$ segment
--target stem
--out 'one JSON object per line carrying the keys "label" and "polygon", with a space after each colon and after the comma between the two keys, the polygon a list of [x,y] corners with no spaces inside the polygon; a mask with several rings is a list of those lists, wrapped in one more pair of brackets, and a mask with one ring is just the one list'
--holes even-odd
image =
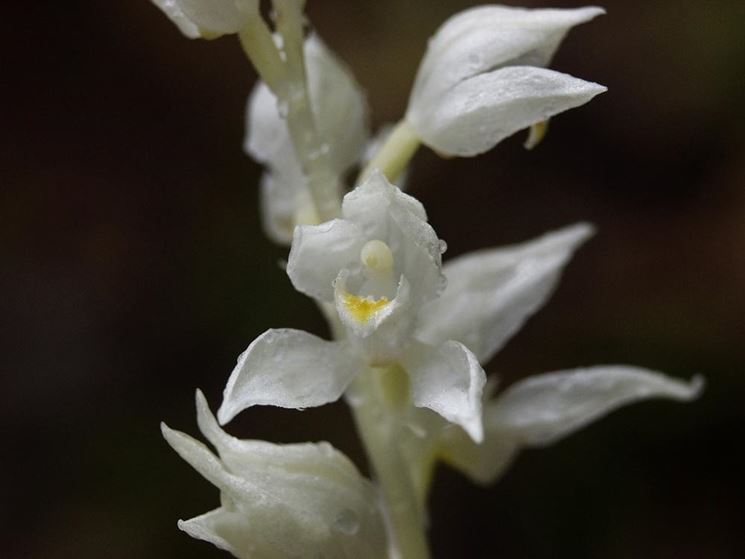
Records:
{"label": "stem", "polygon": [[358,182],[364,180],[376,168],[384,174],[389,181],[395,181],[416,152],[421,142],[419,137],[406,119],[402,119],[396,126],[384,143],[379,149],[360,175]]}
{"label": "stem", "polygon": [[340,211],[341,190],[338,175],[333,171],[328,147],[319,134],[311,106],[305,66],[302,3],[295,0],[274,0],[277,30],[282,37],[282,54],[275,43],[272,32],[259,14],[251,18],[238,36],[244,51],[262,78],[276,96],[282,112],[286,112],[287,125],[293,145],[304,175],[309,193],[309,204],[296,208],[298,223],[316,223],[337,217]]}
{"label": "stem", "polygon": [[383,494],[393,537],[401,559],[428,559],[430,555],[416,492],[405,460],[400,448],[402,426],[396,408],[401,406],[401,395],[386,394],[380,378],[382,374],[402,374],[401,370],[369,369],[357,376],[350,392],[349,400],[361,438]]}
{"label": "stem", "polygon": [[282,92],[286,89],[285,84],[287,72],[279,50],[275,43],[270,30],[259,13],[249,19],[246,25],[238,34],[241,45],[244,52],[256,69],[260,76],[278,98],[282,98]]}
{"label": "stem", "polygon": [[322,222],[339,215],[341,195],[339,179],[331,164],[329,147],[320,134],[313,112],[309,93],[304,51],[303,16],[302,10],[304,2],[296,0],[274,0],[277,30],[282,36],[286,68],[290,78],[284,99],[287,107],[287,122],[296,152],[300,161],[318,217]]}

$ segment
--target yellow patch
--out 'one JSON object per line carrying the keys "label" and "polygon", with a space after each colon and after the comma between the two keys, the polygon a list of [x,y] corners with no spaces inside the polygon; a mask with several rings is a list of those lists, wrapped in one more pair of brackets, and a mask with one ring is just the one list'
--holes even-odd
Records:
{"label": "yellow patch", "polygon": [[343,303],[347,310],[354,319],[360,323],[364,323],[368,321],[370,317],[387,305],[389,301],[385,296],[375,300],[371,297],[362,297],[346,293],[343,296]]}

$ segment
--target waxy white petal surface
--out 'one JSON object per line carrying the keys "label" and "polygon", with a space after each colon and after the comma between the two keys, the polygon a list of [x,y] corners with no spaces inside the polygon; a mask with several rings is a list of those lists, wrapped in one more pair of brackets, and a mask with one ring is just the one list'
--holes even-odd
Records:
{"label": "waxy white petal surface", "polygon": [[510,66],[463,80],[438,97],[425,104],[417,104],[407,113],[407,118],[427,145],[443,153],[461,156],[472,156],[485,152],[504,139],[519,131],[567,110],[584,104],[608,88],[551,70],[529,66]]}
{"label": "waxy white petal surface", "polygon": [[250,18],[258,13],[258,0],[152,0],[179,28],[183,34],[190,38],[214,38],[226,34],[238,33]]}
{"label": "waxy white petal surface", "polygon": [[254,405],[268,405],[298,409],[318,406],[337,400],[344,391],[354,375],[359,371],[360,363],[355,356],[346,351],[342,343],[326,341],[303,331],[287,329],[278,329],[267,331],[251,343],[246,351],[238,358],[238,362],[229,379],[225,389],[223,403],[217,415],[223,425],[243,410]]}
{"label": "waxy white petal surface", "polygon": [[448,19],[430,40],[424,59],[420,65],[409,105],[428,104],[465,79],[493,71],[505,66],[546,66],[571,27],[590,20],[605,12],[601,8],[589,7],[574,9],[526,9],[495,5],[486,5],[465,10]]}
{"label": "waxy white petal surface", "polygon": [[431,409],[449,421],[461,426],[477,443],[483,439],[482,412],[482,390],[486,380],[484,372],[476,358],[462,343],[449,341],[436,347],[414,342],[400,360],[409,377],[411,385],[411,395],[414,405]]}
{"label": "waxy white petal surface", "polygon": [[442,270],[448,282],[443,294],[422,308],[417,338],[432,344],[438,344],[450,339],[462,342],[476,355],[480,363],[486,364],[522,326],[526,320],[544,304],[553,292],[563,269],[575,250],[592,234],[592,226],[581,223],[546,234],[534,240],[514,246],[482,250],[467,254],[446,262]]}
{"label": "waxy white petal surface", "polygon": [[697,377],[688,382],[669,377],[661,373],[624,365],[609,365],[542,374],[530,377],[511,386],[491,404],[485,414],[487,429],[492,427],[512,433],[523,445],[537,446],[550,444],[624,405],[638,401],[654,398],[667,398],[680,401],[690,401],[699,395],[703,387],[703,378]]}

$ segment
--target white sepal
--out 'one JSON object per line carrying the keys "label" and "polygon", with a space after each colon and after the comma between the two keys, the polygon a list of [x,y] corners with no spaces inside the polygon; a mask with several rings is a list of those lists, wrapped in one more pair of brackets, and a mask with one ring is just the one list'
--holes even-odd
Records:
{"label": "white sepal", "polygon": [[545,303],[553,291],[564,267],[573,253],[592,233],[593,229],[589,224],[580,223],[544,235],[534,240],[514,246],[476,251],[448,261],[442,268],[448,284],[441,296],[422,308],[417,338],[432,344],[438,344],[450,339],[461,341],[477,356],[480,363],[486,364],[522,326],[526,320]]}
{"label": "white sepal", "polygon": [[187,521],[179,521],[179,527],[194,537],[208,541],[242,559],[253,559],[259,557],[303,557],[309,549],[331,559],[376,559],[385,555],[387,542],[376,491],[357,471],[352,463],[328,443],[277,445],[261,441],[239,440],[227,435],[217,424],[202,395],[197,393],[198,417],[200,428],[217,450],[219,458],[200,442],[184,434],[162,425],[163,435],[172,447],[203,476],[220,489],[222,507]]}
{"label": "white sepal", "polygon": [[410,106],[429,103],[463,80],[507,66],[526,65],[543,67],[547,66],[559,45],[571,27],[590,20],[605,12],[599,7],[589,7],[574,9],[526,9],[495,5],[487,5],[464,10],[446,21],[430,40],[425,56],[421,62],[411,96]]}
{"label": "white sepal", "polygon": [[472,156],[485,152],[504,139],[519,131],[567,110],[584,104],[607,89],[603,86],[547,69],[530,66],[510,66],[463,80],[436,98],[411,106],[406,118],[414,126],[424,142],[435,150],[449,155]]}
{"label": "white sepal", "polygon": [[267,331],[251,343],[245,352],[241,354],[224,390],[224,400],[217,414],[222,424],[229,421],[242,410],[255,405],[270,405],[287,408],[302,408],[319,406],[338,399],[361,366],[358,358],[346,351],[342,342],[329,342],[302,331],[289,329],[273,329]]}
{"label": "white sepal", "polygon": [[152,2],[166,14],[187,38],[214,38],[227,34],[237,33],[244,27],[250,18],[258,16],[258,0],[152,0]]}
{"label": "white sepal", "polygon": [[609,365],[549,373],[530,377],[511,386],[489,406],[484,416],[487,429],[493,427],[510,433],[524,446],[540,446],[550,444],[600,418],[623,405],[652,398],[668,398],[680,401],[690,401],[699,395],[703,387],[703,379],[698,376],[687,382],[671,378],[661,373],[624,365]]}
{"label": "white sepal", "polygon": [[409,376],[411,387],[411,398],[415,406],[428,408],[438,413],[445,419],[462,427],[476,443],[481,442],[483,435],[482,416],[482,390],[486,380],[484,372],[476,358],[462,343],[449,341],[437,347],[417,342],[413,342],[399,361]]}
{"label": "white sepal", "polygon": [[442,458],[477,482],[485,484],[493,482],[505,471],[521,448],[542,447],[556,442],[624,405],[653,398],[666,398],[686,402],[699,396],[703,387],[703,379],[698,376],[687,382],[644,369],[622,365],[612,365],[549,373],[530,377],[513,385],[494,399],[484,404],[484,422],[485,436],[483,445],[475,445],[464,433],[451,430],[442,430],[440,453]]}

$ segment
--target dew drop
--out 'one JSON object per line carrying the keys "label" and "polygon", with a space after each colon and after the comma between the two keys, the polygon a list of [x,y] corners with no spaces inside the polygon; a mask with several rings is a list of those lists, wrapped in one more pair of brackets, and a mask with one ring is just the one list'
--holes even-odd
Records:
{"label": "dew drop", "polygon": [[447,250],[448,246],[446,242],[444,240],[440,239],[439,242],[439,246],[440,254],[444,254]]}
{"label": "dew drop", "polygon": [[350,535],[354,535],[359,531],[360,523],[356,512],[350,509],[344,509],[339,512],[334,520],[334,526],[339,532]]}
{"label": "dew drop", "polygon": [[322,143],[318,148],[308,153],[308,159],[312,160],[316,160],[325,155],[329,153],[330,149],[329,145],[326,143]]}
{"label": "dew drop", "polygon": [[442,293],[447,287],[448,282],[446,276],[441,274],[439,284],[439,292]]}
{"label": "dew drop", "polygon": [[285,119],[287,118],[288,110],[288,105],[286,101],[281,100],[277,102],[277,107],[278,113],[281,119]]}

